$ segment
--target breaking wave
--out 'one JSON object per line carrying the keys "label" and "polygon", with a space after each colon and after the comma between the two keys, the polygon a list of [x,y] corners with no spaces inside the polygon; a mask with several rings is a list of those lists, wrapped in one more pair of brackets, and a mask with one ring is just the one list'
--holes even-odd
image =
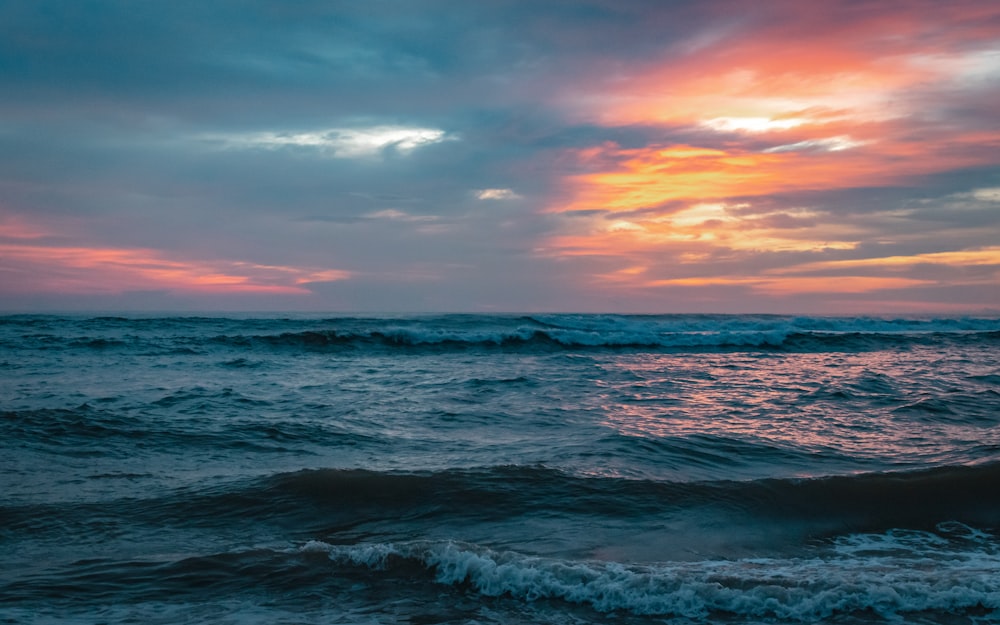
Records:
{"label": "breaking wave", "polygon": [[[628,612],[634,614],[699,619],[719,615],[811,622],[839,615],[870,612],[890,620],[918,612],[979,613],[1000,609],[1000,586],[994,582],[1000,563],[994,538],[960,524],[940,525],[935,532],[894,532],[850,535],[814,557],[785,559],[763,558],[635,565],[596,561],[575,561],[531,556],[454,542],[390,544],[334,545],[312,540],[301,547],[303,553],[325,553],[337,564],[367,567],[390,575],[408,573],[416,566],[440,584],[463,587],[489,597],[506,597],[528,602],[555,600],[588,606],[599,612]],[[974,551],[954,547],[947,534],[964,534],[961,540],[979,542],[982,549]]]}

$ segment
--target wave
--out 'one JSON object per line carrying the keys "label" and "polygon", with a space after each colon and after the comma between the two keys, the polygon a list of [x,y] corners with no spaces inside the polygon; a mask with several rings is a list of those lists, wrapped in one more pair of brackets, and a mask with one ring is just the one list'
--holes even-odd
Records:
{"label": "wave", "polygon": [[320,469],[269,477],[263,488],[269,493],[351,508],[412,509],[422,507],[442,515],[462,514],[489,518],[539,512],[628,518],[662,514],[675,510],[709,507],[737,517],[745,515],[768,522],[811,521],[833,533],[850,531],[877,531],[897,527],[928,529],[945,520],[960,521],[984,527],[1000,527],[1000,499],[995,492],[1000,480],[1000,462],[973,466],[944,467],[910,472],[870,473],[802,479],[767,479],[747,481],[672,482],[574,476],[558,470],[541,467],[508,466],[477,470],[455,470],[422,474],[401,474],[354,470]]}
{"label": "wave", "polygon": [[[492,608],[536,623],[575,610],[578,622],[598,622],[607,615],[705,620],[756,619],[806,622],[859,615],[897,621],[911,614],[934,621],[937,614],[995,618],[1000,607],[1000,505],[994,487],[1000,480],[1000,463],[919,471],[832,476],[827,478],[688,483],[582,477],[539,466],[505,466],[420,473],[395,473],[339,469],[307,470],[92,503],[0,505],[0,523],[8,540],[89,542],[95,526],[115,528],[115,540],[103,538],[100,555],[26,567],[0,587],[0,595],[50,605],[72,598],[75,604],[169,600],[204,601],[216,596],[279,597],[291,605],[323,595],[335,606],[348,605],[363,587],[365,599],[384,606],[401,600],[454,606],[489,598]],[[648,541],[666,540],[688,545],[704,531],[723,541],[753,531],[754,526],[770,527],[769,541],[786,540],[795,545],[737,554],[697,553],[695,558],[663,557]],[[533,538],[539,530],[572,537],[570,551]],[[591,548],[615,537],[630,543],[634,554]],[[215,554],[220,534],[228,544],[253,546]],[[477,615],[449,612],[445,622],[468,622]],[[697,522],[691,527],[673,521],[688,512]],[[183,556],[170,536],[185,535]],[[594,535],[585,549],[575,538]]]}
{"label": "wave", "polygon": [[753,527],[779,528],[790,545],[851,532],[877,532],[897,528],[928,530],[947,520],[985,528],[1000,528],[1000,501],[995,492],[1000,480],[1000,462],[974,466],[946,467],[912,472],[872,473],[804,479],[766,479],[747,481],[673,482],[575,476],[555,469],[533,466],[515,466],[419,473],[398,473],[351,469],[315,469],[284,473],[204,489],[186,487],[138,500],[131,498],[93,503],[6,506],[0,512],[9,529],[37,526],[38,518],[86,518],[96,510],[153,525],[212,526],[237,519],[285,524],[303,531],[336,533],[341,529],[369,522],[397,524],[401,533],[453,522],[488,525],[523,518],[556,518],[583,527],[600,520],[658,524],[672,518],[698,518],[700,526],[690,531],[748,531]]}
{"label": "wave", "polygon": [[688,350],[737,349],[745,348],[796,351],[862,351],[946,341],[975,342],[1000,340],[1000,320],[984,319],[890,320],[860,318],[840,319],[755,316],[687,316],[645,317],[581,315],[509,318],[485,317],[481,319],[455,321],[449,317],[430,320],[373,323],[354,320],[346,327],[250,336],[217,336],[213,340],[229,344],[303,347],[312,349],[362,347],[468,349],[483,348],[558,350],[563,349],[580,350],[601,348]]}
{"label": "wave", "polygon": [[980,613],[1000,608],[1000,587],[991,581],[1000,565],[992,538],[980,533],[978,549],[962,549],[942,544],[941,533],[968,527],[953,525],[940,527],[938,533],[891,532],[880,535],[853,535],[844,543],[892,545],[892,550],[856,552],[850,558],[835,552],[833,556],[788,559],[762,558],[643,565],[537,557],[454,542],[430,543],[335,545],[313,540],[300,547],[303,553],[325,553],[337,564],[365,567],[392,575],[423,568],[439,584],[460,587],[487,597],[505,597],[527,602],[555,600],[588,606],[601,613],[624,612],[640,615],[702,619],[714,616],[769,618],[811,622],[836,616],[868,612],[893,621],[910,612]]}
{"label": "wave", "polygon": [[[363,609],[372,617],[369,601],[389,606],[395,616],[409,621],[408,610],[419,605],[411,620],[434,613],[436,622],[468,622],[482,616],[480,599],[487,599],[491,615],[499,621],[547,622],[551,621],[602,622],[611,615],[633,622],[662,622],[662,618],[679,618],[702,622],[761,619],[771,622],[815,622],[831,618],[839,622],[904,621],[909,615],[932,622],[965,618],[993,622],[1000,609],[1000,589],[995,582],[999,563],[996,538],[960,524],[943,524],[932,531],[853,534],[798,558],[751,558],[639,564],[588,559],[545,557],[453,540],[357,543],[350,545],[311,540],[288,549],[262,548],[148,560],[104,558],[83,560],[41,571],[0,587],[7,596],[51,606],[72,600],[74,606],[109,602],[212,601],[222,597],[253,601],[267,596],[267,604],[286,609]],[[316,622],[328,622],[328,611]]]}
{"label": "wave", "polygon": [[7,317],[0,328],[32,331],[12,337],[0,337],[0,343],[27,348],[108,350],[115,349],[200,350],[213,348],[339,350],[346,349],[426,349],[449,350],[478,349],[529,350],[648,349],[685,351],[757,349],[801,352],[818,351],[864,351],[951,342],[990,343],[1000,342],[1000,318],[912,318],[890,319],[863,317],[795,317],[764,315],[672,315],[650,316],[608,315],[539,315],[533,316],[447,315],[434,317],[405,317],[300,319],[168,318],[117,318],[81,319]]}
{"label": "wave", "polygon": [[529,350],[644,349],[661,349],[669,351],[703,351],[748,349],[802,352],[848,352],[871,351],[915,345],[932,345],[949,341],[974,342],[1000,342],[1000,332],[975,333],[958,336],[939,333],[918,336],[867,334],[858,333],[835,335],[808,333],[761,332],[702,334],[665,334],[656,336],[600,335],[582,336],[576,333],[560,333],[549,331],[525,330],[520,332],[498,333],[483,337],[431,336],[419,332],[405,331],[386,332],[376,331],[354,334],[335,331],[313,331],[275,335],[213,337],[213,342],[246,347],[260,346],[305,348],[310,350],[364,347],[453,350],[476,349]]}

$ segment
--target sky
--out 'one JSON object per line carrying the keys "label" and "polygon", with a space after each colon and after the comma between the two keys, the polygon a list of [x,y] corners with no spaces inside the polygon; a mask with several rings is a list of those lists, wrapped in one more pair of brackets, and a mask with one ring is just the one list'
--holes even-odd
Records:
{"label": "sky", "polygon": [[1000,310],[1000,4],[992,0],[823,0],[547,0],[302,0],[283,2],[249,0],[9,0],[0,5],[0,311],[608,312],[615,313],[963,314]]}

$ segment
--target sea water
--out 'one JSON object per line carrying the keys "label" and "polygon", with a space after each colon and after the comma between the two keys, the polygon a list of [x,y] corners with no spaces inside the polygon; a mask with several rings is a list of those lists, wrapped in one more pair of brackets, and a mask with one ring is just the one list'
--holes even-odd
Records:
{"label": "sea water", "polygon": [[686,315],[672,316],[555,315],[120,317],[16,315],[0,318],[0,623],[679,623],[1000,623],[1000,318],[844,318]]}

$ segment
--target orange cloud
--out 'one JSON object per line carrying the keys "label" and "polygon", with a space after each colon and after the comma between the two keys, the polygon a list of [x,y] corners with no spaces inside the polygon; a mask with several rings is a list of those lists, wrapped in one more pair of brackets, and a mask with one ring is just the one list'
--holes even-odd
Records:
{"label": "orange cloud", "polygon": [[[628,291],[639,289],[682,287],[690,288],[735,287],[744,289],[747,293],[772,297],[784,297],[805,294],[860,294],[902,290],[918,287],[974,286],[997,294],[1000,283],[1000,247],[989,247],[973,250],[812,262],[784,265],[772,268],[755,269],[745,263],[746,257],[715,258],[691,251],[695,247],[687,246],[684,252],[674,251],[674,256],[657,258],[658,263],[648,262],[657,255],[642,251],[627,256],[622,262],[640,263],[594,276],[603,288]],[[950,306],[931,305],[914,307],[911,302],[909,308],[946,309]]]}
{"label": "orange cloud", "polygon": [[[998,8],[984,3],[903,2],[894,7],[889,3],[870,5],[842,2],[806,3],[789,0],[762,4],[746,15],[718,15],[717,21],[731,25],[704,44],[704,32],[694,32],[692,39],[665,51],[668,56],[618,76],[598,93],[570,93],[561,102],[582,116],[608,125],[701,122],[716,119],[763,119],[795,126],[800,112],[811,111],[853,120],[893,118],[908,115],[908,90],[943,80],[958,83],[975,71],[975,60],[982,51],[996,51]],[[728,10],[732,6],[721,2],[719,7]]]}
{"label": "orange cloud", "polygon": [[[852,119],[847,111],[835,114],[843,118],[830,119],[827,111],[813,109],[793,113],[774,108],[767,117],[765,113],[748,116],[714,116],[688,122],[703,125],[703,134],[713,131],[732,136],[724,147],[655,144],[637,148],[624,148],[612,143],[577,150],[570,155],[577,167],[588,172],[566,177],[562,199],[547,208],[552,212],[587,210],[628,211],[651,208],[673,201],[693,202],[716,198],[761,196],[792,191],[890,185],[912,177],[993,162],[1000,151],[1000,130],[939,128],[936,124],[921,125],[902,119],[865,119],[861,110]],[[718,114],[733,102],[713,93]],[[712,110],[707,104],[699,107],[701,111]]]}
{"label": "orange cloud", "polygon": [[163,289],[183,292],[281,294],[306,294],[311,292],[302,285],[312,282],[342,280],[350,277],[349,271],[317,269],[223,261],[190,261],[172,260],[153,250],[125,248],[99,248],[13,244],[0,244],[0,257],[4,258],[3,274],[9,289],[21,292],[53,292],[88,294]]}
{"label": "orange cloud", "polygon": [[784,295],[806,293],[844,293],[857,294],[890,289],[897,289],[921,286],[934,285],[934,281],[904,278],[860,276],[838,276],[818,281],[813,277],[798,277],[775,279],[752,277],[726,277],[678,278],[648,281],[644,286],[667,287],[675,286],[688,287],[731,286],[747,287],[750,291],[766,295]]}
{"label": "orange cloud", "polygon": [[[767,296],[811,292],[856,293],[924,286],[934,281],[898,276],[853,275],[859,267],[882,269],[906,263],[940,262],[951,266],[993,263],[995,250],[968,253],[958,250],[933,258],[915,256],[817,263],[838,276],[816,281],[805,264],[768,273],[766,262],[737,275],[720,268],[726,259],[792,253],[828,258],[831,250],[851,250],[876,235],[874,227],[842,222],[828,214],[817,214],[807,206],[766,212],[764,198],[785,193],[896,185],[909,179],[971,166],[995,165],[1000,151],[1000,127],[951,122],[945,112],[950,98],[996,83],[1000,75],[1000,7],[958,4],[901,4],[895,9],[851,3],[805,3],[788,1],[766,5],[781,10],[770,20],[699,43],[698,36],[669,52],[667,57],[601,83],[601,93],[576,92],[560,102],[583,120],[608,126],[663,126],[668,134],[686,137],[683,143],[654,142],[638,148],[609,143],[573,150],[566,158],[576,173],[564,177],[562,192],[545,210],[566,215],[564,231],[548,239],[537,251],[550,257],[591,256],[617,262],[618,268],[592,276],[615,287],[742,286]],[[676,268],[672,276],[648,268],[666,264]],[[709,272],[692,276],[695,266]]]}
{"label": "orange cloud", "polygon": [[988,247],[983,249],[917,254],[906,256],[897,256],[814,262],[773,270],[769,273],[777,274],[793,272],[800,273],[862,268],[913,267],[917,265],[980,266],[992,265],[1000,269],[1000,247]]}

